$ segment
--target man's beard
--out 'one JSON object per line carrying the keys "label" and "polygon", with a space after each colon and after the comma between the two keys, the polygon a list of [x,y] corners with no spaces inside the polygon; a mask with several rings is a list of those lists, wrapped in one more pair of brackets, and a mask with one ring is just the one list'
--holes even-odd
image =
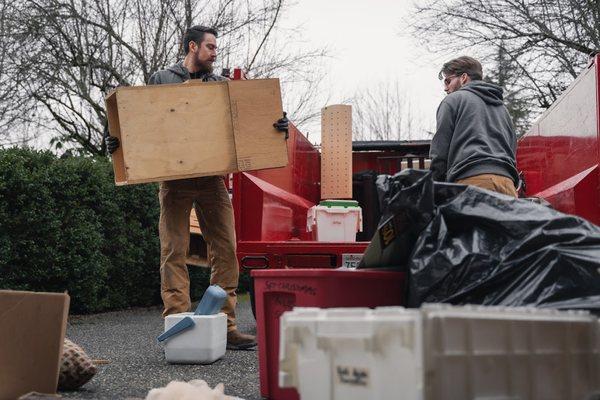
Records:
{"label": "man's beard", "polygon": [[203,62],[199,60],[197,60],[198,73],[199,72],[203,74],[210,73],[214,72],[213,71],[213,68],[212,63],[208,62]]}

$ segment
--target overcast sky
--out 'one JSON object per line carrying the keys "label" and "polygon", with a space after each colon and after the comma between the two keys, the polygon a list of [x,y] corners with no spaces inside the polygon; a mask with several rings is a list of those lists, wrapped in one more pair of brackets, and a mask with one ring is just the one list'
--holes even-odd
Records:
{"label": "overcast sky", "polygon": [[[367,86],[397,79],[410,101],[412,110],[417,114],[425,129],[433,130],[435,126],[435,111],[444,94],[442,85],[437,78],[437,73],[448,55],[432,54],[421,48],[414,39],[401,34],[404,18],[409,14],[412,2],[404,0],[299,0],[282,21],[282,27],[290,27],[300,25],[305,29],[303,36],[308,45],[319,47],[326,46],[331,50],[332,57],[325,60],[327,78],[323,88],[330,94],[331,104],[338,103],[353,96],[356,91]],[[318,135],[320,128],[318,121],[306,129]],[[314,142],[312,133],[310,139]]]}

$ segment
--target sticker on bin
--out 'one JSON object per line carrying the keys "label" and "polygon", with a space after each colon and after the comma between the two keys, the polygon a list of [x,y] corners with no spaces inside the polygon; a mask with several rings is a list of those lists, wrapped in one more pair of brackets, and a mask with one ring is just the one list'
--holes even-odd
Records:
{"label": "sticker on bin", "polygon": [[356,269],[360,263],[362,259],[363,254],[355,253],[344,253],[346,254],[342,254],[342,265],[340,265],[344,268],[352,269]]}
{"label": "sticker on bin", "polygon": [[353,367],[345,366],[336,366],[336,372],[337,382],[340,384],[344,384],[354,386],[360,386],[369,387],[369,372],[368,368]]}

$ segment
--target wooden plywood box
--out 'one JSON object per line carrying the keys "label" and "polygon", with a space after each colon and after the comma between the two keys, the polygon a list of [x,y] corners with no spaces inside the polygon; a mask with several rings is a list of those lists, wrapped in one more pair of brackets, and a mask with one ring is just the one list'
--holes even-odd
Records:
{"label": "wooden plywood box", "polygon": [[287,150],[284,135],[273,127],[273,123],[282,116],[282,108],[279,79],[262,79],[239,81],[204,82],[191,81],[181,84],[118,88],[106,98],[110,134],[119,138],[121,144],[118,150],[112,154],[116,185],[120,185],[226,174],[232,172],[281,167],[287,165]]}

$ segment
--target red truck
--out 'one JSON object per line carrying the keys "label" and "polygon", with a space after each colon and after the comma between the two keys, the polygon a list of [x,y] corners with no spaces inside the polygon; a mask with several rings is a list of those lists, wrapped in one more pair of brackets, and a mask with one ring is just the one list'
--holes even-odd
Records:
{"label": "red truck", "polygon": [[318,268],[352,267],[359,260],[375,229],[379,218],[378,202],[373,183],[377,174],[394,173],[404,168],[426,168],[429,141],[409,142],[354,142],[353,147],[353,197],[363,209],[363,232],[357,235],[358,242],[333,243],[315,241],[306,227],[307,209],[320,202],[320,152],[296,129],[292,127],[288,141],[289,165],[285,168],[236,174],[233,178],[233,203],[235,212],[239,262],[242,269],[311,267]]}
{"label": "red truck", "polygon": [[[292,125],[288,145],[289,165],[284,168],[235,174],[230,177],[230,185],[236,221],[238,259],[241,270],[289,268],[334,268],[342,266],[352,267],[357,264],[376,228],[379,216],[377,195],[370,189],[377,174],[392,174],[406,168],[428,168],[429,141],[353,142],[353,197],[363,209],[363,232],[357,235],[357,242],[332,243],[315,241],[306,228],[307,209],[320,202],[320,152]],[[600,225],[599,166],[600,156],[600,83],[599,68],[600,56],[596,55],[586,69],[518,142],[517,159],[518,168],[525,181],[525,196],[543,198],[560,211],[581,216]],[[206,250],[196,223],[192,220],[192,236],[189,260],[191,264],[205,265]]]}
{"label": "red truck", "polygon": [[[379,219],[379,205],[374,183],[377,174],[393,174],[405,168],[428,168],[429,140],[411,141],[377,141],[353,142],[353,197],[363,209],[363,232],[357,233],[357,241],[336,243],[315,241],[306,226],[308,209],[322,200],[320,196],[320,150],[311,143],[291,124],[287,143],[289,163],[283,168],[233,174],[228,178],[235,215],[238,260],[242,271],[257,269],[301,268],[336,268],[341,266],[352,267],[357,265],[375,230]],[[195,216],[191,217],[191,235],[189,264],[206,265],[206,249]]]}
{"label": "red truck", "polygon": [[320,152],[297,129],[291,127],[288,142],[289,165],[284,168],[234,174],[232,185],[232,199],[236,221],[237,251],[240,268],[244,271],[256,269],[356,267],[377,227],[380,215],[379,204],[374,182],[378,174],[393,174],[405,168],[428,168],[429,141],[391,142],[354,142],[352,154],[353,166],[353,198],[361,205],[363,216],[363,232],[357,233],[357,242],[319,242],[314,240],[312,233],[307,231],[307,210],[322,200],[320,194]]}

